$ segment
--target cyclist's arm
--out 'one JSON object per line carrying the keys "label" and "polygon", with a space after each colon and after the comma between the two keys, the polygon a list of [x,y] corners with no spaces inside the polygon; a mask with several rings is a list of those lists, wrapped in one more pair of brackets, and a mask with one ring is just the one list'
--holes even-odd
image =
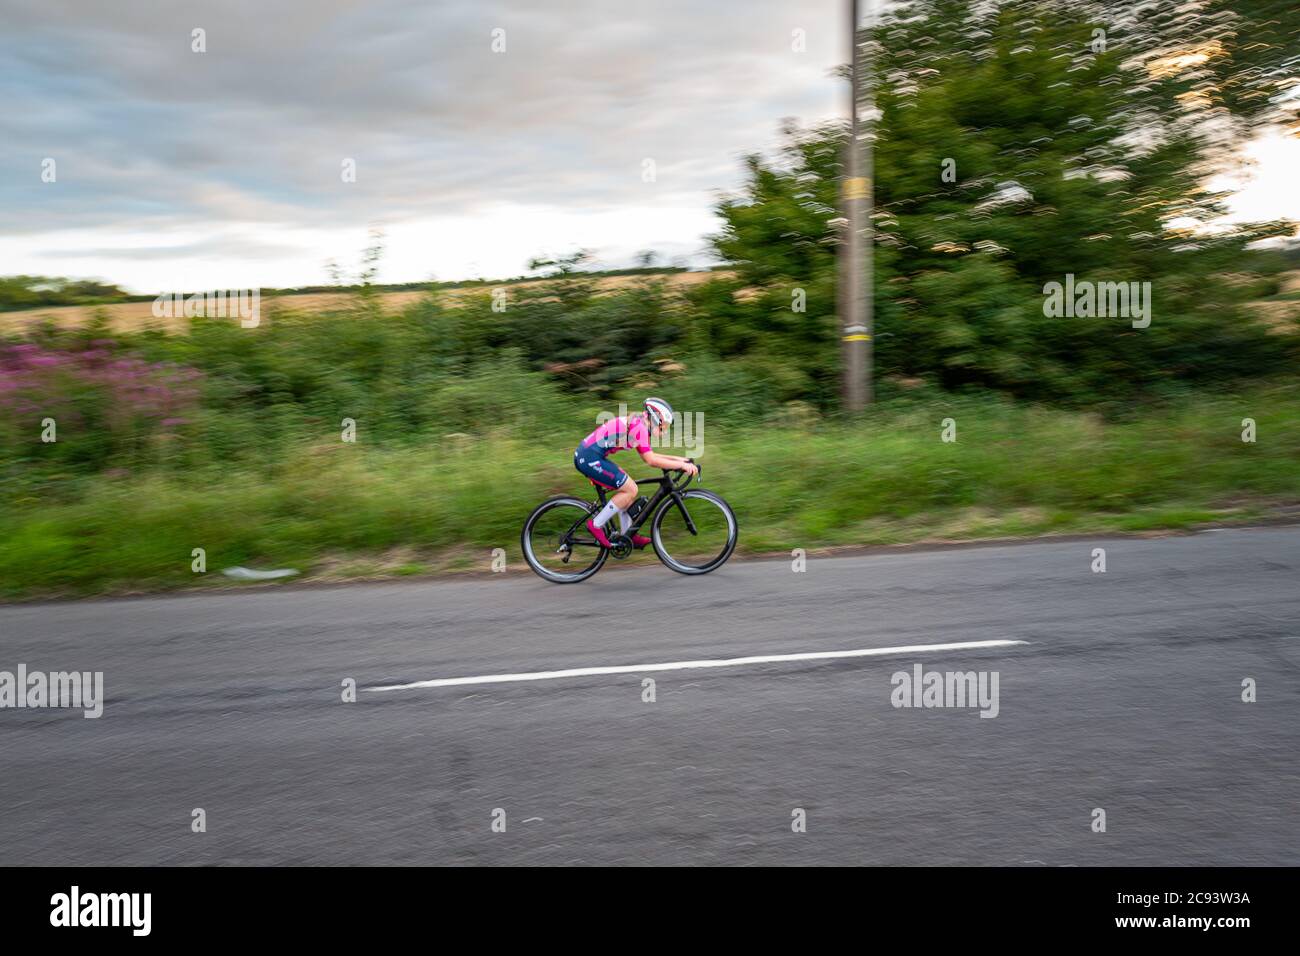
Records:
{"label": "cyclist's arm", "polygon": [[683,457],[660,454],[652,450],[640,452],[642,459],[649,467],[670,470],[684,469],[693,475],[696,471],[696,466]]}

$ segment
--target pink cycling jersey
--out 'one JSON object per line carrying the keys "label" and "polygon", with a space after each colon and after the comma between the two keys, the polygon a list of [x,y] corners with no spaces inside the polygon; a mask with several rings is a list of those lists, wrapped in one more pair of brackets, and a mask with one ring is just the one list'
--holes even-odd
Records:
{"label": "pink cycling jersey", "polygon": [[610,419],[588,435],[581,444],[582,448],[600,447],[602,455],[611,455],[624,448],[631,448],[642,454],[651,450],[649,433],[645,420],[638,415]]}

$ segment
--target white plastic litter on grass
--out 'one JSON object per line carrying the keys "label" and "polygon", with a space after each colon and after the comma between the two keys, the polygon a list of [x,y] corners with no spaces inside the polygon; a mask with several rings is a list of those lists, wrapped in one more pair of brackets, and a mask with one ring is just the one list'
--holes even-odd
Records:
{"label": "white plastic litter on grass", "polygon": [[289,568],[263,571],[250,569],[242,567],[225,568],[222,573],[229,577],[237,580],[260,581],[281,579],[294,576],[300,573],[297,569]]}

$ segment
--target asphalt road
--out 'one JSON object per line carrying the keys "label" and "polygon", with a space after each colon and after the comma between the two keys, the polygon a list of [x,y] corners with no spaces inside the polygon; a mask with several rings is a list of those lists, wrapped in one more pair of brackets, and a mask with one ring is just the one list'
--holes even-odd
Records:
{"label": "asphalt road", "polygon": [[[786,561],[734,562],[706,578],[682,578],[643,555],[580,586],[550,586],[522,566],[472,579],[0,607],[0,669],[104,671],[106,701],[101,719],[68,710],[0,710],[0,864],[960,864],[1300,864],[1300,528],[1261,528],[1165,538],[1051,542],[812,559],[800,574]],[[991,640],[1025,641],[1013,646],[378,691],[365,689],[452,677]],[[892,673],[930,670],[998,673],[998,716],[982,719],[977,708],[894,708]],[[1107,572],[1091,571],[1093,547],[1107,548]],[[346,677],[362,687],[354,704],[341,700]],[[1257,681],[1257,703],[1241,701],[1243,679]],[[206,811],[206,833],[191,832],[193,809]],[[1094,807],[1106,811],[1106,832],[1093,832]],[[655,679],[655,702],[643,701],[643,676]],[[806,812],[806,832],[791,831],[796,807]],[[492,831],[496,809],[505,811],[505,832]]]}

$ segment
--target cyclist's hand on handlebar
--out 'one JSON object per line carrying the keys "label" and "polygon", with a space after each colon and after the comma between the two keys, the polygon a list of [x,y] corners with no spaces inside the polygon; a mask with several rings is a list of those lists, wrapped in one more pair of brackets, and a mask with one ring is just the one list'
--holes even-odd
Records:
{"label": "cyclist's hand on handlebar", "polygon": [[697,475],[699,472],[699,467],[693,462],[688,460],[681,466],[680,470],[691,476]]}

